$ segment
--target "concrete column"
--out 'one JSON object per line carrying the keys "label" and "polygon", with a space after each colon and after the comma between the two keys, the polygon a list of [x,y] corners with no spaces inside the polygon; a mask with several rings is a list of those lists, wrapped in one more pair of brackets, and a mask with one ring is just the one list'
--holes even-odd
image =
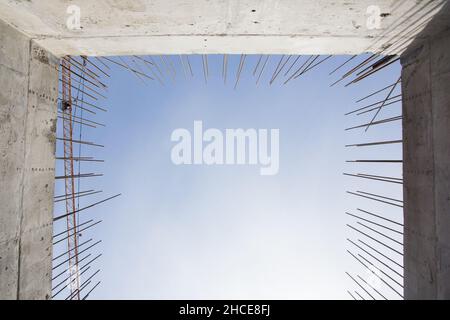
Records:
{"label": "concrete column", "polygon": [[403,117],[404,198],[405,244],[404,260],[405,272],[405,299],[450,299],[450,38],[449,19],[435,21],[440,25],[439,32],[433,27],[426,31],[428,35],[424,41],[416,41],[401,58],[402,65]]}
{"label": "concrete column", "polygon": [[39,47],[31,40],[0,20],[0,299],[49,299],[51,295],[52,220],[53,208],[55,150],[56,114],[58,87],[57,59]]}

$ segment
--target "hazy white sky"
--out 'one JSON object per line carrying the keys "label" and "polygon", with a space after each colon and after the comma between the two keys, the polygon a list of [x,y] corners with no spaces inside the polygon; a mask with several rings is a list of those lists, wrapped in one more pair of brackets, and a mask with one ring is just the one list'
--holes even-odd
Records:
{"label": "hazy white sky", "polygon": [[[365,154],[344,148],[344,144],[401,138],[400,122],[396,122],[362,132],[345,132],[344,128],[367,121],[370,117],[345,117],[344,113],[364,104],[354,104],[356,99],[394,82],[398,78],[400,68],[396,67],[354,87],[328,87],[336,78],[327,74],[347,57],[334,57],[313,71],[286,85],[280,79],[269,87],[268,81],[280,58],[274,55],[258,87],[252,72],[259,56],[248,56],[238,88],[233,90],[239,56],[231,57],[227,83],[224,87],[221,76],[222,56],[209,56],[210,75],[206,86],[203,77],[200,56],[191,56],[195,78],[185,80],[177,57],[172,57],[178,68],[175,84],[167,79],[164,88],[155,82],[146,86],[132,74],[112,66],[107,102],[108,112],[96,117],[108,127],[83,131],[84,139],[107,145],[101,150],[83,147],[82,154],[106,159],[104,164],[94,166],[83,163],[81,172],[103,172],[105,177],[82,181],[82,190],[94,188],[105,192],[97,198],[83,199],[80,206],[86,205],[109,195],[121,192],[123,196],[79,215],[82,222],[93,217],[104,220],[96,229],[83,235],[83,239],[94,237],[103,241],[96,251],[104,253],[97,266],[103,270],[98,278],[103,284],[93,293],[92,298],[185,299],[349,299],[346,289],[354,287],[344,271],[367,275],[346,251],[350,246],[345,238],[354,236],[345,225],[351,220],[343,212],[354,212],[357,207],[372,209],[400,221],[402,211],[347,196],[345,191],[363,190],[394,196],[401,200],[401,187],[374,182],[356,181],[341,174],[345,171],[400,176],[400,164],[350,165],[344,161],[358,158],[401,159],[401,149],[397,146],[367,150]],[[274,176],[260,176],[258,166],[243,165],[239,166],[174,165],[171,161],[171,134],[174,129],[185,128],[192,131],[194,120],[202,120],[205,128],[227,129],[231,128],[280,129],[280,172]],[[392,106],[381,113],[380,119],[398,114],[401,106]],[[378,101],[383,96],[378,96],[367,103]],[[62,184],[57,186],[57,194],[61,194]]]}

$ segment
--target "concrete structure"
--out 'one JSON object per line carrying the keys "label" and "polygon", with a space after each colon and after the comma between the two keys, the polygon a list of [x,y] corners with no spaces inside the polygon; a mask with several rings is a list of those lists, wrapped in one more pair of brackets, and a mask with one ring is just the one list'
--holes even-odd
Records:
{"label": "concrete structure", "polygon": [[[75,3],[67,0],[29,1],[0,0],[0,258],[0,298],[46,298],[50,297],[52,220],[57,84],[56,57],[68,54],[101,55],[195,53],[357,54],[364,52],[375,52],[393,40],[385,32],[428,1],[404,0],[288,0],[284,1],[236,0],[211,1],[165,0],[102,0],[96,1],[80,0]],[[404,132],[405,228],[405,298],[450,298],[450,94],[448,88],[450,81],[450,42],[449,33],[450,13],[448,3],[403,54]],[[78,12],[67,10],[74,3],[80,8],[81,30],[71,29],[66,26]],[[379,7],[380,29],[371,20],[372,4]],[[436,8],[427,14],[431,16],[441,9],[437,0]],[[404,51],[401,47],[391,53],[400,54]]]}
{"label": "concrete structure", "polygon": [[[381,43],[372,48],[374,38],[383,37],[385,30],[412,12],[418,3],[421,5],[427,1],[405,0],[286,0],[281,1],[269,0],[223,0],[219,1],[201,0],[96,0],[58,1],[54,0],[40,1],[13,1],[1,0],[0,5],[0,19],[9,22],[52,53],[58,56],[66,54],[107,55],[190,53],[233,53],[342,54],[358,54],[362,52],[377,50]],[[67,22],[72,22],[76,12],[70,10],[69,5],[77,5],[80,10],[81,30],[72,30],[67,27]],[[380,16],[374,17],[377,9],[372,6],[378,6]],[[378,27],[374,18],[380,19]]]}
{"label": "concrete structure", "polygon": [[54,167],[57,89],[58,85],[57,60],[27,37],[0,20],[0,177],[0,298],[18,299],[44,299],[50,297],[52,244],[52,224],[54,177]]}
{"label": "concrete structure", "polygon": [[450,17],[450,8],[448,4],[437,17],[427,27],[423,32],[424,41],[414,42],[401,57],[402,69],[404,156],[403,176],[404,182],[405,254],[404,258],[405,276],[405,299],[450,299]]}

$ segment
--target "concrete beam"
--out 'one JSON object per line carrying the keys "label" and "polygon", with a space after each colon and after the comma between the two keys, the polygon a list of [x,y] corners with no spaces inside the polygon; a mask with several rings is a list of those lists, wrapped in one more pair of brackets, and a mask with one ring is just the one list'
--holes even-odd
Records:
{"label": "concrete beam", "polygon": [[0,182],[0,299],[47,299],[51,297],[51,278],[52,234],[55,151],[56,111],[58,87],[57,59],[38,46],[32,40],[0,20]]}
{"label": "concrete beam", "polygon": [[[403,21],[405,26],[413,21],[407,17],[428,2],[412,0],[282,0],[224,0],[220,1],[198,0],[95,0],[76,0],[16,1],[0,0],[0,18],[14,25],[44,48],[57,56],[66,55],[136,55],[159,54],[299,54],[358,54],[364,52],[375,52],[380,48],[401,40],[406,34],[398,34],[398,22]],[[71,10],[71,5],[76,5],[79,10],[80,29],[68,28],[67,21],[73,21],[78,12]],[[440,9],[437,8],[420,19],[425,20]],[[404,51],[401,47],[392,53]]]}
{"label": "concrete beam", "polygon": [[404,253],[405,299],[450,299],[450,54],[450,32],[449,5],[445,10],[427,29],[428,39],[414,42],[401,58],[402,66],[403,113],[404,161],[403,167],[404,189],[404,218],[405,224]]}

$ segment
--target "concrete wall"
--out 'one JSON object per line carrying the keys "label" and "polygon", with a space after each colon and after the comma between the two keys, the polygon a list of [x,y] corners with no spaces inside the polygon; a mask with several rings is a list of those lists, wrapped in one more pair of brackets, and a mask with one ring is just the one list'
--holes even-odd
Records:
{"label": "concrete wall", "polygon": [[0,205],[0,299],[48,299],[51,295],[52,220],[53,206],[55,146],[56,112],[58,85],[57,60],[39,47],[27,37],[0,20]]}
{"label": "concrete wall", "polygon": [[442,19],[438,18],[428,29],[428,34],[434,34],[425,41],[415,44],[401,57],[403,68],[402,74],[403,108],[404,165],[403,169],[404,191],[405,250],[404,255],[405,299],[450,299],[450,20],[447,15]]}

